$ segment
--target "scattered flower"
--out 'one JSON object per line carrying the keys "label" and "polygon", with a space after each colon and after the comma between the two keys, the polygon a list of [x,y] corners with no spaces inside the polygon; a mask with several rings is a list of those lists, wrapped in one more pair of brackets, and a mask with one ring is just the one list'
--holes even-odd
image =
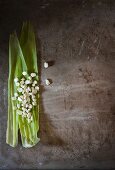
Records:
{"label": "scattered flower", "polygon": [[45,81],[46,85],[50,85],[51,84],[49,80],[47,78]]}
{"label": "scattered flower", "polygon": [[48,68],[48,63],[46,62],[44,62],[44,68]]}

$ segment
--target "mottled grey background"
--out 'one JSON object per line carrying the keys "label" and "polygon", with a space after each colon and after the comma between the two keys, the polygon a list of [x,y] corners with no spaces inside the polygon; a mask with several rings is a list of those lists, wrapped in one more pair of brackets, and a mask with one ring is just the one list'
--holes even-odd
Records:
{"label": "mottled grey background", "polygon": [[[0,92],[0,169],[25,168],[29,168],[33,169],[38,168],[57,168],[106,169],[115,168],[115,0],[102,1],[94,0],[46,0],[12,0],[0,0]],[[38,58],[40,65],[41,84],[40,125],[40,131],[41,143],[30,149],[26,149],[22,147],[20,143],[16,148],[12,148],[5,143],[5,139],[7,115],[7,90],[8,67],[8,44],[9,34],[15,30],[19,33],[22,25],[22,21],[30,20],[34,26],[37,40]],[[47,69],[42,68],[44,60],[52,62],[52,66]],[[49,78],[54,82],[49,86],[45,86],[45,78]]]}

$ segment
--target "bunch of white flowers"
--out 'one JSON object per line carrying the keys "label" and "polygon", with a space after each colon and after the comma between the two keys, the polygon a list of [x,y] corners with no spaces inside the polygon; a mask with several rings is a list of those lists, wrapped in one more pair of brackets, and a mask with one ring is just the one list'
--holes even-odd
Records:
{"label": "bunch of white flowers", "polygon": [[30,75],[27,74],[27,72],[22,72],[22,76],[23,75],[21,79],[19,81],[19,78],[15,78],[14,80],[16,87],[16,93],[15,91],[13,98],[12,96],[12,100],[15,100],[16,102],[16,106],[13,108],[16,110],[17,114],[21,115],[23,117],[27,118],[29,123],[30,122],[33,120],[32,109],[34,107],[37,105],[37,97],[39,96],[37,96],[39,89],[38,82],[36,78],[37,78],[37,74],[35,73],[30,73]]}

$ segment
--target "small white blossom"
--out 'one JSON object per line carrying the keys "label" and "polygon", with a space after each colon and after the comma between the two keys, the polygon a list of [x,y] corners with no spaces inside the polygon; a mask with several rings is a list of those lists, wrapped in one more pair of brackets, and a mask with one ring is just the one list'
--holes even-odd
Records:
{"label": "small white blossom", "polygon": [[26,89],[26,92],[29,93],[29,91],[30,90]]}
{"label": "small white blossom", "polygon": [[20,85],[24,85],[24,81],[20,81]]}
{"label": "small white blossom", "polygon": [[21,73],[25,76],[26,74],[27,76],[27,72],[24,71],[24,72]]}
{"label": "small white blossom", "polygon": [[18,96],[18,101],[22,102],[21,101],[23,100],[19,97]]}
{"label": "small white blossom", "polygon": [[46,85],[50,85],[51,84],[49,80],[47,78],[45,81]]}
{"label": "small white blossom", "polygon": [[36,80],[32,83],[37,84],[38,82]]}
{"label": "small white blossom", "polygon": [[26,104],[26,108],[28,108],[28,106],[30,105]]}
{"label": "small white blossom", "polygon": [[36,75],[36,73],[31,73],[31,77],[35,77]]}
{"label": "small white blossom", "polygon": [[14,93],[14,96],[17,97],[18,97],[18,93]]}
{"label": "small white blossom", "polygon": [[32,86],[34,87],[35,85],[33,82]]}
{"label": "small white blossom", "polygon": [[21,85],[21,89],[22,87],[24,90],[25,86],[26,85]]}
{"label": "small white blossom", "polygon": [[21,88],[16,89],[19,91],[17,92],[22,92],[24,90]]}
{"label": "small white blossom", "polygon": [[19,97],[23,99],[25,97],[22,95]]}
{"label": "small white blossom", "polygon": [[17,83],[19,79],[17,77],[16,79],[15,77],[14,82]]}
{"label": "small white blossom", "polygon": [[44,68],[48,68],[48,63],[46,62],[44,62]]}
{"label": "small white blossom", "polygon": [[26,79],[24,78],[20,79],[23,81]]}
{"label": "small white blossom", "polygon": [[30,111],[27,115],[28,118],[31,118],[31,114]]}
{"label": "small white blossom", "polygon": [[32,77],[30,76],[27,78],[30,80],[32,80]]}
{"label": "small white blossom", "polygon": [[27,102],[27,100],[24,99],[23,102],[24,106]]}
{"label": "small white blossom", "polygon": [[36,86],[35,88],[38,92],[39,90],[39,86]]}
{"label": "small white blossom", "polygon": [[21,108],[23,109],[21,110],[26,111],[26,108],[24,107]]}
{"label": "small white blossom", "polygon": [[32,105],[30,103],[29,106],[30,110],[32,107]]}
{"label": "small white blossom", "polygon": [[32,95],[32,99],[35,98],[35,95]]}
{"label": "small white blossom", "polygon": [[33,102],[36,103],[36,99],[33,99]]}
{"label": "small white blossom", "polygon": [[26,118],[27,114],[24,110],[23,114]]}
{"label": "small white blossom", "polygon": [[31,88],[29,86],[28,89],[27,87],[28,91],[31,91]]}
{"label": "small white blossom", "polygon": [[36,102],[32,102],[33,106],[36,106],[38,104]]}
{"label": "small white blossom", "polygon": [[31,120],[32,122],[33,118],[31,115]]}
{"label": "small white blossom", "polygon": [[27,115],[29,113],[29,109],[26,109]]}
{"label": "small white blossom", "polygon": [[31,81],[30,80],[26,80],[25,83],[26,84],[31,84]]}
{"label": "small white blossom", "polygon": [[32,93],[29,93],[29,95],[32,95]]}
{"label": "small white blossom", "polygon": [[19,86],[20,85],[19,82],[16,82],[16,86]]}
{"label": "small white blossom", "polygon": [[19,109],[20,108],[20,104],[17,104],[17,108]]}
{"label": "small white blossom", "polygon": [[26,114],[24,113],[23,112],[22,117],[26,117]]}
{"label": "small white blossom", "polygon": [[37,90],[35,89],[31,91],[33,92],[32,93],[33,95],[37,93]]}

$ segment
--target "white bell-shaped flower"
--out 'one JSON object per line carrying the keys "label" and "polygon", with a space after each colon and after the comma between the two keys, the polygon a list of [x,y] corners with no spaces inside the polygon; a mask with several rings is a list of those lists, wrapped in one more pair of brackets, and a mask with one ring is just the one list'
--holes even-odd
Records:
{"label": "white bell-shaped flower", "polygon": [[21,73],[25,76],[26,74],[27,76],[27,72],[25,71]]}

